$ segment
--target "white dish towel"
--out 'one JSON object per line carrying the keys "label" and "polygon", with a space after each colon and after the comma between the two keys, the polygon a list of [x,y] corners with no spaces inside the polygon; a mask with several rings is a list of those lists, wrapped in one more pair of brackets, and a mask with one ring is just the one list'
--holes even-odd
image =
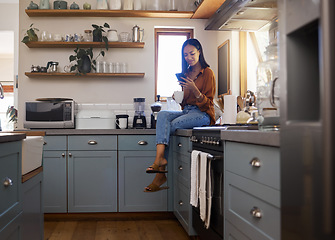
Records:
{"label": "white dish towel", "polygon": [[207,202],[206,186],[207,180],[207,153],[201,152],[200,155],[200,165],[199,184],[199,202],[200,216],[201,220],[205,222],[207,214],[207,208],[206,210]]}
{"label": "white dish towel", "polygon": [[191,154],[191,181],[190,200],[190,204],[195,207],[198,207],[199,189],[199,161],[200,151],[194,150],[193,150]]}

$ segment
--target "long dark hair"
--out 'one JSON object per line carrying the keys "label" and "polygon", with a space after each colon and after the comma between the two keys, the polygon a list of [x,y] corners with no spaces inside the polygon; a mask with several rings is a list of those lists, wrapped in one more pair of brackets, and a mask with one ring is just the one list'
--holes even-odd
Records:
{"label": "long dark hair", "polygon": [[200,50],[199,61],[200,63],[202,68],[205,69],[203,68],[209,67],[209,65],[206,61],[204,57],[204,55],[203,51],[202,46],[198,40],[193,38],[186,40],[183,44],[181,54],[182,52],[182,73],[186,73],[187,70],[189,66],[185,59],[184,54],[184,49],[187,45],[191,45],[195,47],[199,52]]}

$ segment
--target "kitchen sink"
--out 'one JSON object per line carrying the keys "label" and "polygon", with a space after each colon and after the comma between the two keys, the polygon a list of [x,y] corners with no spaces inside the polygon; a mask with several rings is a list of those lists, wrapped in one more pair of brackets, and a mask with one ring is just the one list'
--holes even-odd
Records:
{"label": "kitchen sink", "polygon": [[22,140],[22,175],[34,170],[42,165],[42,158],[43,148],[44,138],[41,136],[27,136],[26,138]]}

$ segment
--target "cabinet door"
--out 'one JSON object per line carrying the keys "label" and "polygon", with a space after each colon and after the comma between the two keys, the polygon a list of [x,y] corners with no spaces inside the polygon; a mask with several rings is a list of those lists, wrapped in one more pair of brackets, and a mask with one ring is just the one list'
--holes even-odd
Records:
{"label": "cabinet door", "polygon": [[43,240],[44,224],[43,214],[42,191],[43,175],[43,171],[37,175],[22,184],[23,188],[23,213],[22,236],[22,240]]}
{"label": "cabinet door", "polygon": [[153,163],[156,152],[154,151],[119,151],[119,211],[122,212],[167,211],[167,190],[163,190],[155,192],[144,192],[144,188],[150,184],[156,174],[146,174],[145,169]]}
{"label": "cabinet door", "polygon": [[68,212],[117,212],[117,151],[70,151],[68,159]]}
{"label": "cabinet door", "polygon": [[3,240],[21,240],[22,238],[22,230],[21,232],[22,224],[22,212],[12,220],[5,228],[0,231],[0,239]]}
{"label": "cabinet door", "polygon": [[67,194],[66,181],[67,183],[66,174],[66,151],[44,151],[43,156],[43,164],[44,180],[43,191],[44,213],[63,213],[67,212],[67,202],[66,198]]}
{"label": "cabinet door", "polygon": [[22,210],[21,178],[21,142],[14,142],[4,143],[0,144],[0,179],[1,183],[0,192],[0,229],[1,229],[16,217]]}

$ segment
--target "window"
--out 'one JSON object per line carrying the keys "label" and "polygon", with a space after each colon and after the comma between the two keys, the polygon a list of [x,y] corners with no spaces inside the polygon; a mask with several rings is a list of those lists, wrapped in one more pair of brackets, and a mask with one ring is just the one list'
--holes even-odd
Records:
{"label": "window", "polygon": [[262,61],[264,61],[264,55],[265,49],[269,44],[269,31],[264,31],[262,32],[240,32],[240,50],[241,70],[240,74],[241,78],[241,84],[240,93],[243,97],[247,90],[252,90],[250,91],[256,92],[256,82],[257,78],[256,73],[258,64]]}
{"label": "window", "polygon": [[171,97],[174,90],[180,90],[180,87],[175,76],[175,73],[181,72],[181,65],[182,55],[181,51],[182,45],[186,40],[193,37],[193,29],[167,29],[155,28],[155,85],[155,96],[160,95],[162,100],[164,100],[168,97]]}
{"label": "window", "polygon": [[6,116],[6,112],[9,106],[13,106],[14,104],[13,82],[14,82],[14,31],[0,31],[0,82],[3,86],[4,94],[4,99],[0,99],[0,127],[2,127],[2,130],[12,130],[12,124],[8,123]]}

